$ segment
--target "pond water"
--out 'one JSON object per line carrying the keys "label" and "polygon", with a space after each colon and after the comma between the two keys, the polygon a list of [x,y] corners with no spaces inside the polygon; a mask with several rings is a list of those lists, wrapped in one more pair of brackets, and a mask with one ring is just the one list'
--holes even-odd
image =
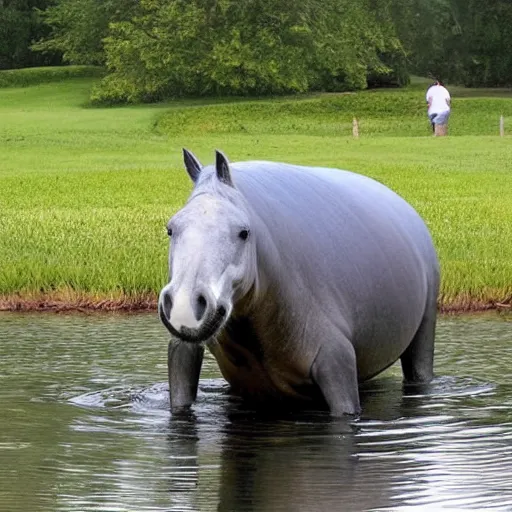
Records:
{"label": "pond water", "polygon": [[265,414],[251,410],[226,394],[226,387],[211,356],[205,360],[197,403],[190,418],[172,419],[169,413],[166,378],[166,333],[155,315],[86,315],[0,314],[0,511],[307,511],[512,510],[512,321],[501,316],[441,318],[438,327],[435,382],[421,394],[403,395],[398,365],[362,388],[363,417],[359,420],[331,420],[325,412]]}

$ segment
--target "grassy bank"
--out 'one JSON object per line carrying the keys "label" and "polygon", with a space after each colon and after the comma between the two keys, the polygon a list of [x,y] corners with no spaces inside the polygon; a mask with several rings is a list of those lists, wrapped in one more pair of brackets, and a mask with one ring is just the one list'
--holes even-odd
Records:
{"label": "grassy bank", "polygon": [[[160,105],[113,108],[89,108],[88,95],[97,77],[77,77],[52,83],[0,88],[0,308],[71,308],[133,309],[154,307],[156,295],[166,279],[167,237],[164,226],[169,216],[182,205],[192,187],[181,165],[181,147],[189,147],[205,162],[212,162],[213,148],[222,148],[232,160],[268,159],[345,168],[374,177],[400,193],[418,209],[430,227],[442,262],[443,277],[440,305],[445,309],[479,309],[512,302],[512,262],[509,255],[512,244],[512,137],[496,138],[498,117],[502,113],[512,121],[512,97],[507,92],[454,90],[454,113],[450,125],[451,138],[432,139],[425,117],[423,82],[403,91],[375,91],[344,95],[317,95],[304,98],[254,101],[240,100],[190,100]],[[355,141],[350,135],[352,116],[360,118],[361,138]]]}

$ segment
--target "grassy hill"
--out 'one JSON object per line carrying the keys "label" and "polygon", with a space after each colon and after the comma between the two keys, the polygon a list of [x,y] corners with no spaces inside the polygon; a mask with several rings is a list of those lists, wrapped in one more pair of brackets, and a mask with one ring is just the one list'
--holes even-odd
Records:
{"label": "grassy hill", "polygon": [[[58,71],[20,70],[21,78],[14,72],[0,72],[0,294],[0,307],[40,307],[51,304],[74,307],[154,306],[155,295],[166,280],[167,237],[164,223],[183,203],[192,187],[181,164],[181,147],[188,147],[205,163],[211,163],[215,147],[223,150],[232,160],[263,159],[345,168],[376,178],[398,192],[417,208],[431,229],[441,259],[443,278],[440,305],[445,308],[470,309],[512,302],[512,265],[509,255],[512,242],[512,137],[497,137],[499,116],[504,114],[512,132],[512,96],[509,91],[452,89],[453,110],[449,138],[431,138],[424,99],[427,82],[417,80],[405,90],[366,91],[354,94],[322,94],[293,98],[250,100],[238,98],[183,100],[163,104],[104,108],[89,105],[89,94],[100,72],[69,67],[63,77]],[[361,138],[354,140],[351,135],[352,117],[359,118]]]}
{"label": "grassy hill", "polygon": [[[158,126],[163,132],[173,136],[214,135],[219,134],[228,135],[301,135],[329,137],[348,136],[352,134],[352,122],[354,117],[358,119],[360,136],[423,137],[429,134],[424,96],[429,82],[416,80],[413,85],[405,89],[374,90],[355,93],[310,95],[300,98],[285,98],[255,101],[243,101],[206,105],[198,105],[167,112],[159,121]],[[453,114],[450,124],[450,135],[499,135],[499,119],[502,114],[512,120],[512,91],[472,90],[451,87],[453,96]]]}

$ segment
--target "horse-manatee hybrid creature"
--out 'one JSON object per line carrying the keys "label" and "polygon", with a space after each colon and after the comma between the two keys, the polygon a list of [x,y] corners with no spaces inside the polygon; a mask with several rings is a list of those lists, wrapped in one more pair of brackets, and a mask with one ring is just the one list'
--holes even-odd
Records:
{"label": "horse-manatee hybrid creature", "polygon": [[400,358],[405,382],[426,383],[433,377],[433,359],[439,272],[438,260],[428,229],[416,211],[407,202],[379,182],[351,172],[260,161],[231,163],[217,150],[215,165],[204,167],[188,150],[184,150],[185,167],[195,186],[185,206],[172,217],[167,226],[171,241],[169,261],[169,281],[159,296],[159,317],[172,335],[168,355],[171,411],[188,407],[195,401],[205,345],[211,350],[233,392],[255,401],[271,402],[293,399],[314,406],[325,403],[334,416],[360,413],[358,383],[374,377]]}

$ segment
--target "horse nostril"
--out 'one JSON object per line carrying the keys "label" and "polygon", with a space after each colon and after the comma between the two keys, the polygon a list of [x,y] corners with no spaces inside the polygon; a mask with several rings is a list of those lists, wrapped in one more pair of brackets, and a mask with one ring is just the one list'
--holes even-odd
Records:
{"label": "horse nostril", "polygon": [[196,319],[199,320],[203,317],[207,308],[207,302],[205,297],[201,294],[197,296],[196,313]]}
{"label": "horse nostril", "polygon": [[159,299],[158,308],[159,316],[162,322],[168,330],[171,330],[170,318],[173,302],[172,297],[168,290],[164,289],[161,293]]}
{"label": "horse nostril", "polygon": [[172,307],[172,301],[171,297],[169,293],[165,293],[163,297],[163,309],[165,313],[169,319],[170,315]]}
{"label": "horse nostril", "polygon": [[226,308],[223,306],[219,306],[219,307],[217,311],[219,315],[219,316],[224,317],[226,314]]}

